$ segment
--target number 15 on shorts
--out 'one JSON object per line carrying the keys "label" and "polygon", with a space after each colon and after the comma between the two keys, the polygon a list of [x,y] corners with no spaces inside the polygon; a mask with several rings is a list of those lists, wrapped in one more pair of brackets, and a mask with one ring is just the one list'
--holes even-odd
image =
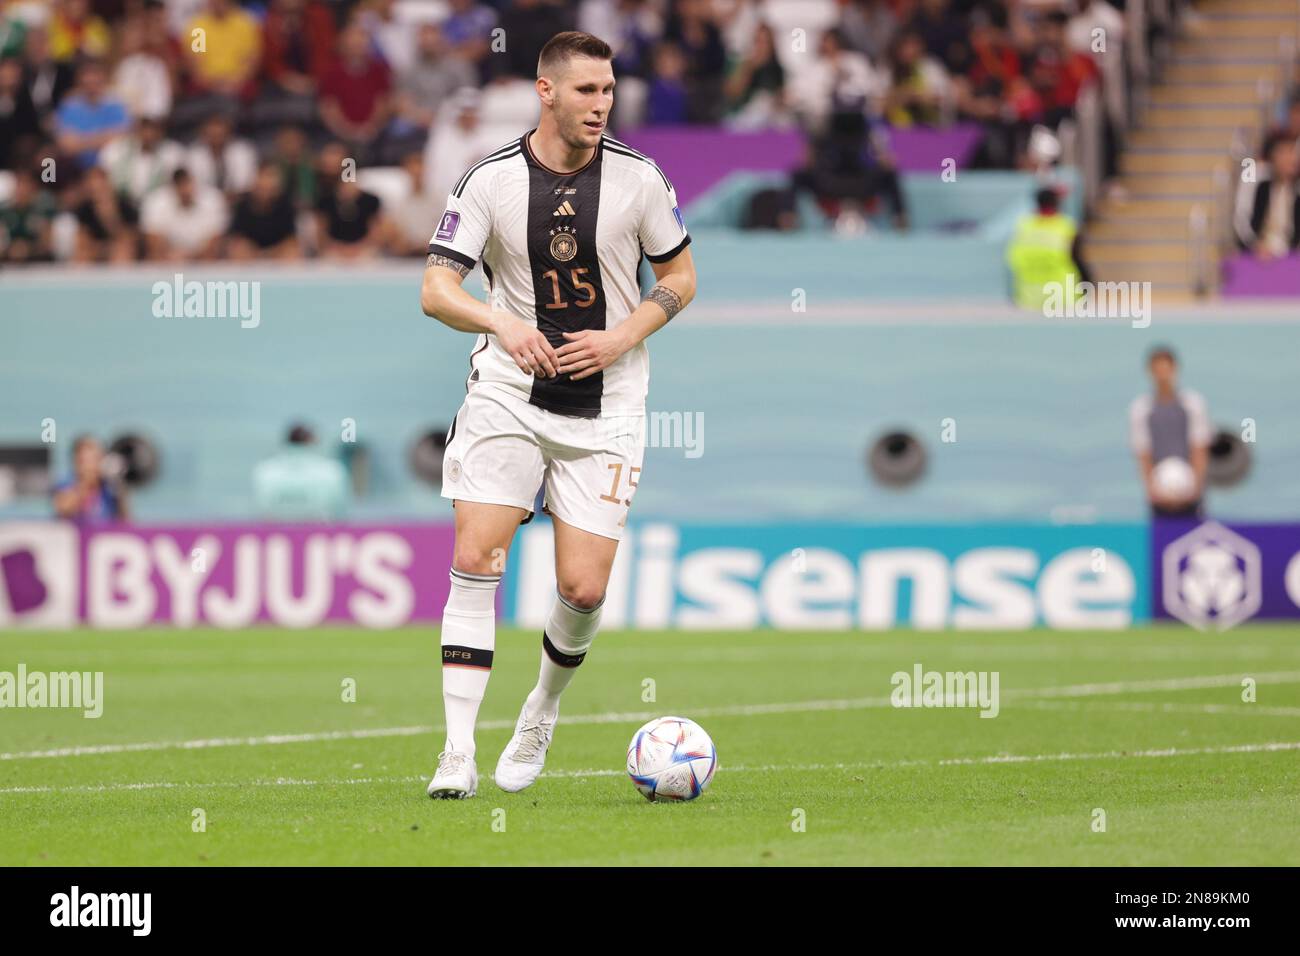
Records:
{"label": "number 15 on shorts", "polygon": [[[637,478],[642,470],[640,466],[625,467],[623,462],[614,462],[607,466],[612,473],[612,481],[608,492],[600,495],[600,500],[630,507],[632,495],[637,485]],[[626,486],[628,490],[626,498],[621,497],[620,490],[624,484],[624,473],[626,469],[627,475]]]}

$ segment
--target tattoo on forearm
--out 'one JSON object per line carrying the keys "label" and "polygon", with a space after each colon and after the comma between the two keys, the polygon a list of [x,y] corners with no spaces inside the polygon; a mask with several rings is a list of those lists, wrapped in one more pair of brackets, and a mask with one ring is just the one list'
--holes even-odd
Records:
{"label": "tattoo on forearm", "polygon": [[681,297],[665,285],[657,284],[647,296],[645,300],[654,302],[660,306],[666,314],[669,321],[682,309]]}
{"label": "tattoo on forearm", "polygon": [[427,258],[427,266],[441,266],[449,268],[458,273],[462,279],[471,271],[462,263],[449,257],[435,253],[430,253]]}

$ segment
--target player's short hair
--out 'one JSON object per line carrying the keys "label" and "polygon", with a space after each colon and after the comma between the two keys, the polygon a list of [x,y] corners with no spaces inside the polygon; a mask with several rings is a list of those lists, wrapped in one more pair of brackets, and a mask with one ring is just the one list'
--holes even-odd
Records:
{"label": "player's short hair", "polygon": [[613,52],[609,44],[594,35],[579,31],[565,31],[555,35],[544,45],[540,53],[538,63],[538,77],[551,73],[566,64],[571,58],[584,57],[600,60],[613,60]]}
{"label": "player's short hair", "polygon": [[1170,347],[1163,345],[1157,345],[1148,352],[1147,359],[1148,368],[1160,359],[1166,359],[1176,366],[1178,364],[1176,355]]}
{"label": "player's short hair", "polygon": [[287,437],[288,444],[293,445],[309,445],[315,442],[315,435],[310,426],[302,423],[295,423],[289,430]]}
{"label": "player's short hair", "polygon": [[1048,187],[1038,189],[1035,195],[1035,201],[1038,208],[1043,211],[1054,211],[1059,209],[1060,205],[1060,194],[1055,188]]}

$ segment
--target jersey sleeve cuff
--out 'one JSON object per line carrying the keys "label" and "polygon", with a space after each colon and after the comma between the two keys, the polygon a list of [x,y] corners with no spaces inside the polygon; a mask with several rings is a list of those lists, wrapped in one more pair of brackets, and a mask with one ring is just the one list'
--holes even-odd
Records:
{"label": "jersey sleeve cuff", "polygon": [[444,256],[458,262],[463,265],[468,269],[473,270],[476,265],[476,260],[456,250],[446,246],[432,242],[428,245],[428,254]]}
{"label": "jersey sleeve cuff", "polygon": [[691,238],[688,233],[678,245],[674,247],[670,250],[661,254],[654,255],[646,253],[647,259],[654,263],[664,263],[674,258],[691,243]]}

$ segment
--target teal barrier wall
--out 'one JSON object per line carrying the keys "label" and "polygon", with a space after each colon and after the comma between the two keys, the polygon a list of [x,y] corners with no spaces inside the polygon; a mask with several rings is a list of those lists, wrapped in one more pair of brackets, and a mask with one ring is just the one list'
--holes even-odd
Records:
{"label": "teal barrier wall", "polygon": [[[1092,324],[1017,317],[989,303],[861,306],[837,300],[809,280],[807,312],[792,313],[776,267],[752,266],[753,283],[767,298],[733,299],[716,288],[718,265],[741,251],[705,235],[697,238],[701,300],[652,340],[651,411],[681,413],[703,424],[699,449],[651,447],[636,501],[635,518],[712,522],[828,520],[874,523],[978,520],[1134,520],[1144,516],[1125,435],[1127,404],[1144,385],[1143,354],[1155,342],[1170,342],[1183,356],[1186,383],[1206,395],[1214,422],[1238,428],[1245,417],[1257,422],[1253,472],[1243,485],[1210,495],[1212,513],[1238,519],[1300,518],[1300,387],[1296,379],[1294,306],[1225,311],[1160,308],[1147,330],[1112,320]],[[237,319],[155,318],[151,312],[153,272],[0,280],[0,443],[38,442],[42,420],[53,417],[64,440],[84,429],[107,435],[140,428],[155,437],[164,454],[162,477],[136,499],[140,516],[157,520],[246,517],[252,510],[250,474],[255,463],[275,449],[288,422],[304,417],[329,436],[349,417],[373,455],[372,494],[354,512],[361,519],[446,516],[450,512],[435,491],[408,476],[408,445],[429,426],[446,426],[460,403],[472,339],[422,316],[417,305],[420,268],[379,273],[331,272],[263,278],[260,326],[241,329]],[[926,443],[930,464],[925,480],[901,492],[868,481],[862,461],[869,441],[893,426],[911,429]],[[0,505],[3,514],[44,514],[44,502]],[[940,442],[943,420],[955,421],[956,443]]]}

